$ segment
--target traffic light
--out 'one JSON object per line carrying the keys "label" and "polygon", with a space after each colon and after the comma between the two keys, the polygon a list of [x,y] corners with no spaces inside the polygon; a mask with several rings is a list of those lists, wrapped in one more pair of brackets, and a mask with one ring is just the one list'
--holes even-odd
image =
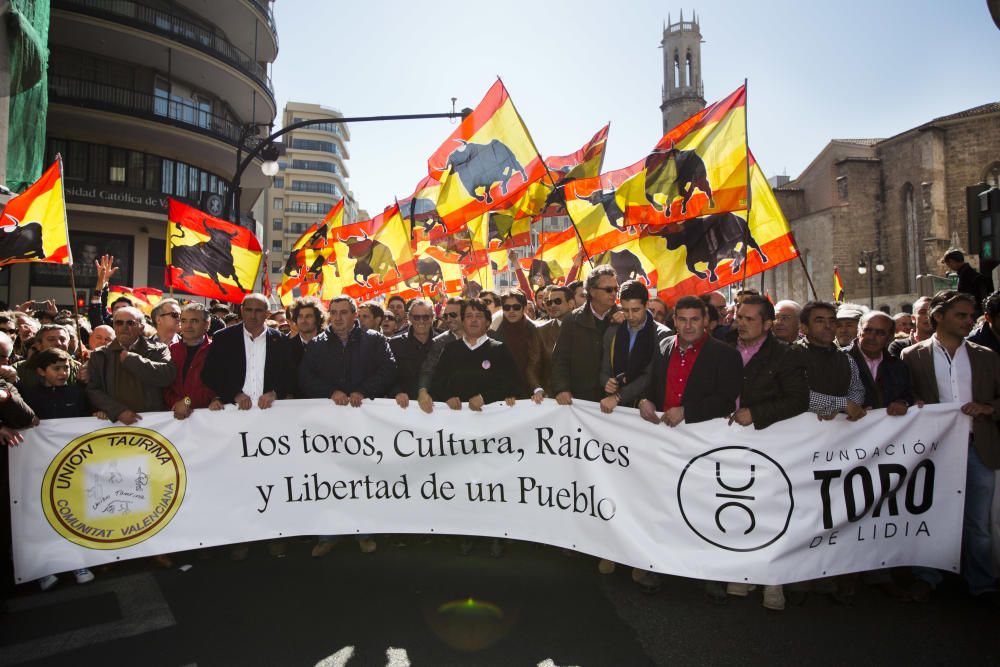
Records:
{"label": "traffic light", "polygon": [[1000,263],[1000,188],[982,183],[981,184],[967,188],[967,200],[969,253],[978,255],[980,259],[980,271],[988,275],[990,271]]}
{"label": "traffic light", "polygon": [[86,307],[86,292],[83,290],[78,290],[76,293],[76,302],[77,310],[80,311],[84,310]]}

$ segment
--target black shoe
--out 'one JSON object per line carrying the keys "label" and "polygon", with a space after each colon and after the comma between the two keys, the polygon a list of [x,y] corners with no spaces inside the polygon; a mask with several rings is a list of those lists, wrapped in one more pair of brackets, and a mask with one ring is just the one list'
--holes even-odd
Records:
{"label": "black shoe", "polygon": [[504,545],[501,539],[497,538],[493,538],[490,547],[490,555],[494,558],[499,558],[503,556],[505,549]]}
{"label": "black shoe", "polygon": [[788,603],[794,606],[803,606],[808,598],[808,591],[800,590],[791,590],[786,592],[786,598]]}
{"label": "black shoe", "polygon": [[728,604],[728,597],[726,591],[725,585],[719,582],[710,581],[705,583],[705,592],[713,604],[721,606]]}
{"label": "black shoe", "polygon": [[460,545],[460,552],[462,556],[467,556],[471,553],[473,549],[474,543],[471,539],[467,538],[462,538]]}

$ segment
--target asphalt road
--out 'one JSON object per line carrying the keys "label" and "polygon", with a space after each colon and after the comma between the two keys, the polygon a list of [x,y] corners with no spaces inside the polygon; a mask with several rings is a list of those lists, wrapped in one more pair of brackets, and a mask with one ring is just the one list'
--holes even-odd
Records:
{"label": "asphalt road", "polygon": [[21,586],[0,617],[0,665],[254,666],[397,667],[497,666],[770,665],[1000,664],[1000,614],[964,598],[955,579],[928,604],[901,603],[874,589],[862,588],[854,604],[844,607],[814,593],[803,606],[772,613],[760,607],[759,592],[720,607],[706,600],[701,582],[669,577],[659,595],[643,595],[632,583],[626,567],[608,576],[598,575],[593,557],[567,555],[555,548],[511,542],[503,558],[491,559],[483,542],[470,557],[460,556],[457,538],[380,537],[378,552],[361,555],[354,541],[346,540],[324,559],[310,558],[311,541],[290,539],[286,558],[273,558],[264,543],[254,544],[247,561],[233,563],[222,549],[207,559],[193,553],[175,555],[175,565],[192,565],[187,571],[157,569],[148,561],[124,563],[97,573],[96,582],[79,586],[66,574],[54,590],[43,593],[33,586]]}

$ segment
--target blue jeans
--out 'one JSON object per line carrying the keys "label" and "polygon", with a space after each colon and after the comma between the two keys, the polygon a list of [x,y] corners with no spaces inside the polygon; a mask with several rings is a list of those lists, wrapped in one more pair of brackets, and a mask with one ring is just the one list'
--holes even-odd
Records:
{"label": "blue jeans", "polygon": [[[995,473],[984,465],[972,444],[970,439],[967,468],[962,544],[962,575],[972,596],[996,590],[996,574],[993,566],[990,513],[995,484]],[[914,568],[914,575],[935,587],[942,579],[942,572],[928,568]]]}

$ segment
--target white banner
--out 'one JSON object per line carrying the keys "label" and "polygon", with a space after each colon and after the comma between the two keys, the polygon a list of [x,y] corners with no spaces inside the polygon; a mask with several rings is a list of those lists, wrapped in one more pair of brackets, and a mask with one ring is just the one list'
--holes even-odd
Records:
{"label": "white banner", "polygon": [[759,431],[718,420],[673,428],[645,423],[635,410],[618,408],[610,417],[592,403],[491,405],[479,413],[437,405],[432,416],[382,399],[359,408],[339,407],[326,400],[281,401],[267,411],[200,411],[180,422],[169,413],[146,413],[137,428],[86,419],[51,420],[24,433],[25,443],[10,451],[14,556],[17,581],[107,562],[225,544],[300,535],[386,533],[436,533],[493,536],[551,544],[654,571],[704,579],[775,584],[892,566],[922,565],[958,572],[969,420],[953,405],[931,405],[897,418],[875,410],[858,422],[820,422],[809,413]]}

